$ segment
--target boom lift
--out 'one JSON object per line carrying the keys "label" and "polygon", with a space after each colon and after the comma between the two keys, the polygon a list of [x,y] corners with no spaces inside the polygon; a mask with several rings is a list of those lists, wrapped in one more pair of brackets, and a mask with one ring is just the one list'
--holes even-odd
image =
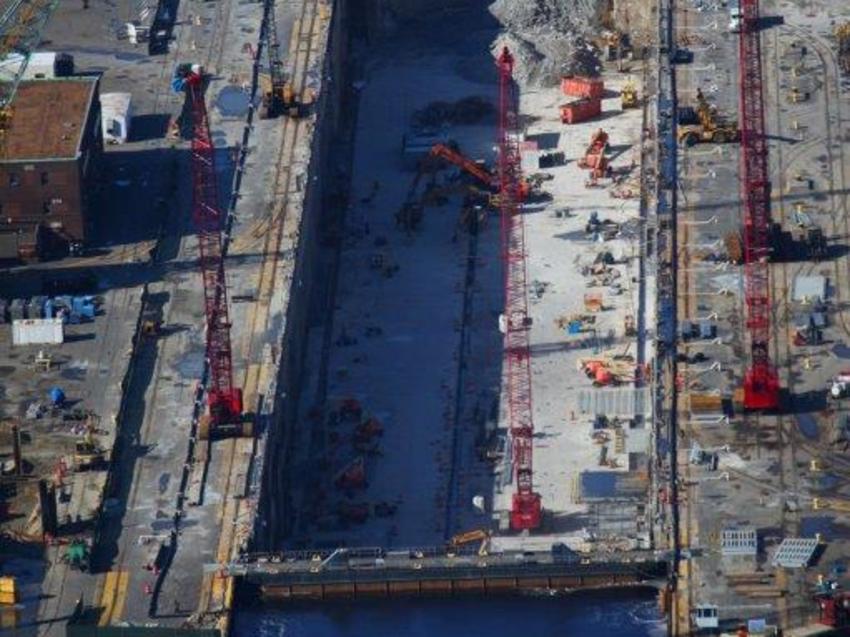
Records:
{"label": "boom lift", "polygon": [[199,65],[182,64],[177,66],[172,84],[175,89],[185,91],[189,102],[192,122],[191,155],[193,220],[197,229],[199,246],[199,258],[204,294],[206,325],[206,357],[208,366],[207,391],[207,412],[199,419],[198,436],[202,440],[229,435],[252,436],[251,422],[243,421],[242,391],[234,386],[232,356],[224,263],[223,216],[219,207],[215,165],[215,150],[211,139],[208,116],[204,96],[204,72]]}

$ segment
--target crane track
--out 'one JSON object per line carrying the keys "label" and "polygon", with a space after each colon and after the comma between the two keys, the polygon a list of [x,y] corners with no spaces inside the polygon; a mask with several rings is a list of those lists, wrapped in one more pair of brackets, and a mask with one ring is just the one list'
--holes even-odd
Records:
{"label": "crane track", "polygon": [[[294,172],[291,167],[295,160],[299,134],[307,120],[298,118],[283,117],[283,134],[277,160],[273,196],[278,200],[273,203],[268,229],[264,234],[262,253],[264,258],[259,271],[257,286],[257,300],[249,319],[250,325],[244,357],[247,362],[242,385],[247,399],[256,397],[258,387],[251,387],[252,375],[250,362],[254,356],[259,334],[264,334],[268,325],[270,304],[274,292],[289,203],[289,193],[293,191]],[[321,0],[303,0],[301,8],[298,33],[293,32],[291,36],[296,46],[294,75],[300,73],[296,94],[301,96],[305,93],[314,45],[314,37],[320,14]],[[226,502],[231,496],[230,484],[234,477],[234,469],[239,444],[237,439],[228,439],[223,441],[225,491],[218,524],[220,530],[232,529],[239,511],[236,506],[233,520],[224,520],[227,513]],[[200,604],[201,611],[217,607],[215,589],[210,586]],[[228,561],[232,547],[221,535],[217,552],[219,562]],[[258,308],[264,310],[262,320],[258,315]],[[257,374],[254,384],[260,382]]]}

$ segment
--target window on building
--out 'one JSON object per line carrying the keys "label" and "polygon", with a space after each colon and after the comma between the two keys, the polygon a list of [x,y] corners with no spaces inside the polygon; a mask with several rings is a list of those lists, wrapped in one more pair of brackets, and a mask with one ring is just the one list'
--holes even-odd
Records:
{"label": "window on building", "polygon": [[46,172],[41,172],[40,178],[41,182],[41,185],[47,185],[49,180],[48,172],[44,171]]}
{"label": "window on building", "polygon": [[16,187],[20,186],[20,176],[16,173],[10,173],[9,176],[9,186],[12,187]]}

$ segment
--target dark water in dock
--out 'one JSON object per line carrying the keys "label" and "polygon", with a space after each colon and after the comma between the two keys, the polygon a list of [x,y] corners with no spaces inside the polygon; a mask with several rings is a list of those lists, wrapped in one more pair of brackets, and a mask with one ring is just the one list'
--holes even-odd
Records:
{"label": "dark water in dock", "polygon": [[318,603],[293,603],[282,606],[243,609],[236,614],[234,636],[239,637],[503,637],[660,637],[666,634],[666,625],[659,612],[656,589],[632,589],[621,591],[596,591],[554,596],[441,599],[394,599]]}

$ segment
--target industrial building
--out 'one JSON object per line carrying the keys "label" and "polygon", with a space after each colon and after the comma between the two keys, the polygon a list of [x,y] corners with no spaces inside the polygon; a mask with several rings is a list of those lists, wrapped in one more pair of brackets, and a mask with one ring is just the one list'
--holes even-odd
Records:
{"label": "industrial building", "polygon": [[10,118],[0,148],[0,258],[30,260],[41,258],[84,242],[89,234],[98,186],[97,182],[103,146],[100,118],[99,79],[94,77],[23,81],[18,88]]}

